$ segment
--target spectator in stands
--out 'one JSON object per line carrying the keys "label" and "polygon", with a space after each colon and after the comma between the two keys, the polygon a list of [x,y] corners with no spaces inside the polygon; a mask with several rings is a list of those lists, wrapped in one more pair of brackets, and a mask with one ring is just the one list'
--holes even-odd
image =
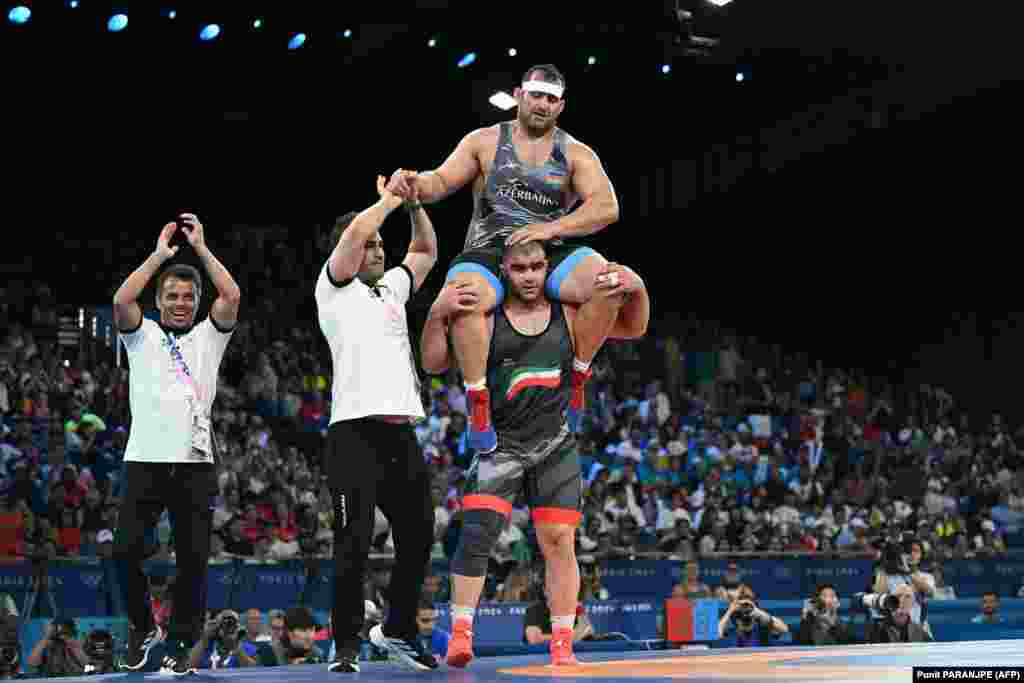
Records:
{"label": "spectator in stands", "polygon": [[434,604],[422,598],[419,604],[416,618],[418,630],[418,634],[425,652],[430,652],[439,664],[446,655],[449,641],[451,637],[449,633],[437,627],[438,614]]}
{"label": "spectator in stands", "polygon": [[259,609],[252,608],[246,611],[246,635],[244,641],[255,646],[259,643],[264,642],[270,642],[271,638],[264,627],[262,615]]}
{"label": "spectator in stands", "polygon": [[444,589],[444,583],[441,578],[436,574],[430,573],[425,577],[423,586],[422,595],[428,598],[432,603],[443,602],[445,598],[443,597]]}
{"label": "spectator in stands", "polygon": [[683,597],[689,600],[705,599],[709,599],[713,597],[711,589],[705,584],[700,581],[700,567],[698,562],[692,560],[686,563],[686,577],[685,581],[675,585],[673,589],[673,597]]}
{"label": "spectator in stands", "polygon": [[999,613],[1000,602],[998,594],[994,591],[986,591],[983,595],[981,601],[981,613],[973,618],[971,621],[976,624],[994,624],[1003,623],[1004,619]]}
{"label": "spectator in stands", "polygon": [[284,610],[274,609],[268,612],[269,638],[265,641],[258,642],[271,642],[276,639],[281,639],[284,635],[286,630],[285,625],[285,620],[286,614]]}
{"label": "spectator in stands", "polygon": [[737,562],[731,559],[727,564],[726,570],[722,576],[722,582],[720,586],[715,589],[715,598],[729,602],[735,601],[738,597],[740,588],[742,584]]}
{"label": "spectator in stands", "polygon": [[581,566],[581,588],[579,600],[581,603],[586,601],[609,600],[611,596],[608,590],[602,585],[599,568],[595,566],[588,568]]}
{"label": "spectator in stands", "polygon": [[[540,644],[550,641],[552,636],[552,628],[551,615],[547,599],[548,590],[545,582],[544,593],[544,599],[533,603],[528,609],[524,621],[524,642],[531,644]],[[578,604],[573,634],[573,641],[578,642],[592,636],[595,632],[592,624],[587,616],[582,604]]]}
{"label": "spectator in stands", "polygon": [[529,568],[524,567],[518,567],[509,572],[495,599],[498,602],[524,602],[529,601],[530,597],[529,593],[530,589],[531,576]]}
{"label": "spectator in stands", "polygon": [[325,663],[326,659],[314,642],[314,636],[319,627],[312,614],[306,607],[295,607],[288,610],[284,618],[284,630],[280,637],[276,637],[269,643],[259,644],[258,660],[262,666],[285,666],[295,664],[310,664]]}

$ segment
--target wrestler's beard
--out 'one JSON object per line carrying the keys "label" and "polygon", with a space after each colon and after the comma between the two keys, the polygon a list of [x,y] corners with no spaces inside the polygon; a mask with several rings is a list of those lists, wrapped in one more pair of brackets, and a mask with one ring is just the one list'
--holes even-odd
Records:
{"label": "wrestler's beard", "polygon": [[536,137],[540,137],[550,131],[555,127],[556,119],[555,115],[549,114],[541,120],[544,122],[540,124],[537,123],[538,119],[534,118],[533,113],[531,112],[524,117],[520,116],[519,123],[532,135]]}

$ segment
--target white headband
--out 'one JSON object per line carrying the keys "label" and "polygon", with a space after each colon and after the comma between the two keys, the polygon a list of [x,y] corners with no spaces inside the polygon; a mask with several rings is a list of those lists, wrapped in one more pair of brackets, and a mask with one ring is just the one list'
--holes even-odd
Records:
{"label": "white headband", "polygon": [[521,88],[525,91],[541,92],[553,95],[558,98],[561,98],[564,91],[563,86],[556,84],[543,81],[533,80],[522,83]]}

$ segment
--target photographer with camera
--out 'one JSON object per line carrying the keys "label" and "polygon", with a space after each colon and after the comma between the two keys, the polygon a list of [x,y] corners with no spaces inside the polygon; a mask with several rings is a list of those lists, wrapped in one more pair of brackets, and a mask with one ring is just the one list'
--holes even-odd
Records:
{"label": "photographer with camera", "polygon": [[220,669],[258,666],[257,655],[258,650],[256,646],[243,642],[240,638],[241,627],[239,615],[234,611],[226,609],[208,621],[200,639],[191,651],[191,668],[196,669]]}
{"label": "photographer with camera", "polygon": [[[873,593],[879,595],[894,594],[898,588],[905,586],[909,587],[912,600],[910,615],[911,621],[924,629],[930,638],[930,629],[927,623],[927,600],[935,591],[934,577],[920,570],[920,545],[910,544],[911,552],[907,554],[901,541],[891,537],[883,545],[880,564],[875,574],[875,578],[872,588]],[[872,609],[871,616],[876,623],[886,617],[880,610]]]}
{"label": "photographer with camera", "polygon": [[814,596],[805,602],[800,625],[794,642],[800,645],[826,645],[849,644],[857,641],[849,625],[841,621],[838,615],[839,599],[834,587],[830,584],[822,584],[816,588]]}
{"label": "photographer with camera", "polygon": [[72,619],[54,619],[46,628],[45,636],[35,645],[26,662],[45,677],[51,677],[83,674],[88,659],[81,642],[77,640],[77,627]]}
{"label": "photographer with camera", "polygon": [[719,622],[718,630],[720,640],[725,638],[731,623],[736,629],[736,647],[766,646],[771,644],[772,639],[789,632],[789,627],[781,620],[772,616],[757,606],[754,592],[747,584],[740,584],[736,601],[732,602]]}
{"label": "photographer with camera", "polygon": [[873,620],[866,630],[868,643],[899,643],[928,642],[932,639],[922,626],[913,621],[912,614],[914,603],[914,588],[908,584],[898,586],[891,594],[878,593],[872,594],[854,594],[852,601],[852,610],[870,610],[872,614],[877,613],[882,617]]}
{"label": "photographer with camera", "polygon": [[83,648],[87,658],[84,673],[89,674],[100,674],[115,673],[116,669],[114,665],[114,637],[108,630],[98,630],[90,632],[85,641]]}

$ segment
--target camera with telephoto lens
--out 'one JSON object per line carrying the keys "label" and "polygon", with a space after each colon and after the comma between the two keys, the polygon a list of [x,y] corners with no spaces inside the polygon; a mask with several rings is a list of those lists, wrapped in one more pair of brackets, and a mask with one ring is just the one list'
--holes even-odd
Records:
{"label": "camera with telephoto lens", "polygon": [[900,608],[900,599],[895,595],[887,593],[881,594],[865,594],[859,593],[854,595],[851,605],[853,610],[863,609],[868,610],[874,609],[881,613],[886,618]]}

